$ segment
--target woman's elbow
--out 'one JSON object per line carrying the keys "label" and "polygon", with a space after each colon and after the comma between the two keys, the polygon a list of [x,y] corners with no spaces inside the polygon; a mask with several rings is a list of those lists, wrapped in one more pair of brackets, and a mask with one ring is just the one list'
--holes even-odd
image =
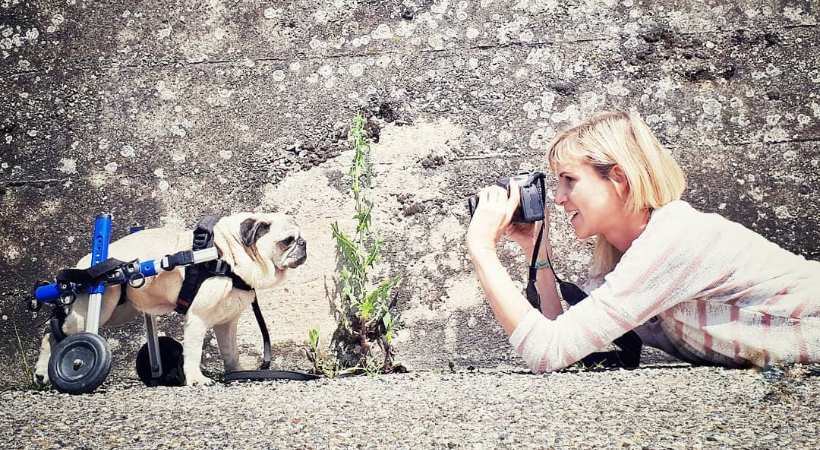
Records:
{"label": "woman's elbow", "polygon": [[535,374],[539,374],[551,372],[564,368],[565,367],[551,360],[548,355],[532,355],[529,357],[525,357],[525,361],[531,372]]}

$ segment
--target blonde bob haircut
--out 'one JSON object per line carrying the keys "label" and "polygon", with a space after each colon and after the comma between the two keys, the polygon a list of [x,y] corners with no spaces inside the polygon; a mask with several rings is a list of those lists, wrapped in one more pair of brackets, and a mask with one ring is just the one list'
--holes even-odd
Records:
{"label": "blonde bob haircut", "polygon": [[[568,162],[585,162],[591,164],[602,178],[610,179],[611,170],[616,164],[623,170],[629,187],[625,204],[631,212],[650,211],[680,198],[686,186],[684,173],[672,156],[660,143],[653,133],[637,113],[615,112],[604,112],[556,135],[551,142],[547,152],[550,169],[556,174],[558,165]],[[602,277],[611,271],[621,258],[622,253],[608,242],[602,235],[598,235],[591,264],[590,275],[594,278]]]}

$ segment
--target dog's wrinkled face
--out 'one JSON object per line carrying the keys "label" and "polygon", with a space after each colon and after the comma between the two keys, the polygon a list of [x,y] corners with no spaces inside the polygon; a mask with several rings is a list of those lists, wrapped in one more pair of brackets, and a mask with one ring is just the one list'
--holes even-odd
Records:
{"label": "dog's wrinkled face", "polygon": [[306,242],[301,236],[298,226],[287,216],[283,214],[256,214],[242,221],[240,225],[240,235],[242,243],[253,259],[269,258],[279,272],[289,268],[294,268],[304,263],[307,257],[306,248]]}

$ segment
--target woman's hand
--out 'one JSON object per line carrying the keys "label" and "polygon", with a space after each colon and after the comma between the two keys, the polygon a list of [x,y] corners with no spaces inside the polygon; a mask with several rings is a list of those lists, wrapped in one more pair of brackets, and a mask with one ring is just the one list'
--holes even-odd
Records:
{"label": "woman's hand", "polygon": [[510,180],[509,189],[509,196],[507,190],[499,186],[490,186],[481,190],[478,196],[479,201],[469,226],[466,239],[469,252],[474,256],[479,252],[489,250],[495,253],[495,247],[497,242],[506,231],[511,222],[512,217],[520,201],[519,187],[514,180]]}
{"label": "woman's hand", "polygon": [[[522,250],[528,255],[534,250],[535,242],[541,223],[540,221],[532,223],[512,223],[506,227],[506,236],[513,241],[517,243]],[[544,230],[544,235],[542,239],[548,239],[549,227],[549,211],[545,204],[544,213],[544,221],[547,225]]]}

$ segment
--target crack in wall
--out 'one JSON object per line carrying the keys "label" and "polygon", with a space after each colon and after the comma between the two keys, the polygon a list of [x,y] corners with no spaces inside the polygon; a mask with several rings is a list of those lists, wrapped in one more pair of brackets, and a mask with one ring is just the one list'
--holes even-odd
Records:
{"label": "crack in wall", "polygon": [[48,179],[19,180],[0,180],[0,186],[5,187],[20,187],[28,185],[41,184],[49,184],[60,183],[65,182],[70,180],[70,178],[50,178]]}
{"label": "crack in wall", "polygon": [[[166,62],[159,61],[142,65],[136,64],[116,64],[93,66],[68,67],[64,70],[81,71],[108,70],[119,68],[145,69],[158,67],[177,66],[243,65],[250,61],[254,63],[265,62],[298,62],[348,58],[352,59],[385,56],[406,55],[407,53],[400,50],[394,51],[383,51],[340,53],[318,56],[308,56],[300,55],[294,58],[278,57],[263,57],[236,59],[222,59],[198,61],[192,61],[174,60]],[[583,38],[572,40],[549,40],[528,42],[514,41],[502,44],[480,44],[462,47],[435,49],[420,49],[418,54],[451,54],[474,50],[488,50],[512,48],[538,48],[585,43],[616,41],[621,39],[622,34],[612,36]],[[820,27],[817,23],[813,25],[785,25],[779,28],[769,28],[751,29],[747,28],[717,29],[693,32],[675,32],[676,35],[689,37],[716,34],[728,34],[740,32],[767,32]],[[18,71],[0,75],[1,79],[46,73],[56,70],[52,67],[41,69]]]}
{"label": "crack in wall", "polygon": [[803,143],[813,143],[820,142],[820,137],[815,137],[811,136],[813,137],[791,139],[789,140],[785,140],[769,141],[763,140],[751,141],[729,142],[724,142],[723,145],[735,146],[739,146],[759,144],[766,144],[768,145],[773,144],[778,145],[782,144]]}

